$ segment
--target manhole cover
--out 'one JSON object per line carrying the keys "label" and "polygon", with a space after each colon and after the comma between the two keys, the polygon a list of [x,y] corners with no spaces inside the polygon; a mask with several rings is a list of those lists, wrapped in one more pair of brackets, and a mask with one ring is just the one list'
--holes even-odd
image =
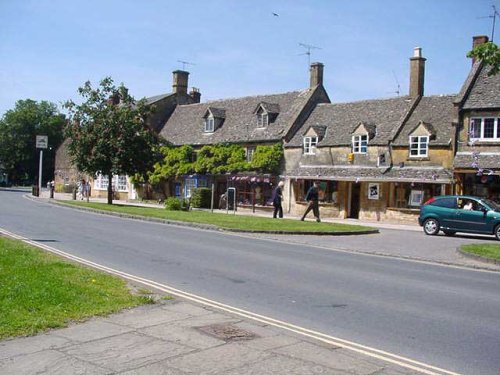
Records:
{"label": "manhole cover", "polygon": [[226,341],[232,341],[251,340],[257,337],[257,335],[253,333],[240,328],[231,324],[215,324],[196,328],[204,333],[216,338]]}

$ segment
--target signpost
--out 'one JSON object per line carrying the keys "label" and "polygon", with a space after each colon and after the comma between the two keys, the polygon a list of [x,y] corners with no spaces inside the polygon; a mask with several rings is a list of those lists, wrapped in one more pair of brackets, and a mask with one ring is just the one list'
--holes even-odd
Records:
{"label": "signpost", "polygon": [[42,180],[42,176],[43,154],[43,149],[46,149],[48,146],[48,136],[41,135],[37,135],[36,138],[36,148],[41,150],[40,151],[39,166],[38,189],[38,196],[40,196],[41,192]]}

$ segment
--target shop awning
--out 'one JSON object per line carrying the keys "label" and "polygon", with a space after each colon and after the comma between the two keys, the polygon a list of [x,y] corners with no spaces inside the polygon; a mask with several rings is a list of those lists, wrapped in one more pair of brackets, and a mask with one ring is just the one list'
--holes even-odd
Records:
{"label": "shop awning", "polygon": [[351,166],[302,166],[294,170],[288,172],[282,177],[301,179],[317,179],[343,181],[351,181],[390,182],[405,182],[424,183],[449,184],[453,182],[453,175],[450,169],[435,167],[416,167],[404,166],[377,168],[379,167]]}

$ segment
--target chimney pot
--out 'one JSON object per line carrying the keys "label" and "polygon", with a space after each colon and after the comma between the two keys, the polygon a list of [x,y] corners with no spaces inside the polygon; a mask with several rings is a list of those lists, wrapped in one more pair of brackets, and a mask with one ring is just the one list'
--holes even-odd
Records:
{"label": "chimney pot", "polygon": [[413,57],[422,57],[422,48],[420,47],[415,47],[414,49],[414,53]]}
{"label": "chimney pot", "polygon": [[313,88],[319,85],[323,85],[323,70],[324,66],[322,63],[316,62],[311,64],[310,69],[310,88]]}
{"label": "chimney pot", "polygon": [[201,99],[201,92],[200,94],[199,88],[192,87],[192,88],[189,94],[192,98],[195,104],[196,103],[200,103]]}

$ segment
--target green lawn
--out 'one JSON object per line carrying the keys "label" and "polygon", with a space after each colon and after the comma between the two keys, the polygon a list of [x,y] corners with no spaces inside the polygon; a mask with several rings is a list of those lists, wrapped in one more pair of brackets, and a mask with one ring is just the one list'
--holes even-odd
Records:
{"label": "green lawn", "polygon": [[206,211],[171,211],[159,208],[151,208],[135,206],[114,204],[110,205],[102,203],[75,201],[60,201],[63,203],[106,211],[172,220],[179,221],[197,223],[210,224],[223,229],[231,229],[245,231],[265,231],[307,232],[352,232],[374,230],[370,227],[354,225],[309,221],[300,221],[296,219],[277,219],[254,216],[249,216],[220,213],[213,213]]}
{"label": "green lawn", "polygon": [[477,244],[470,244],[461,246],[461,250],[476,255],[487,258],[495,259],[500,260],[500,244],[490,244],[481,243]]}
{"label": "green lawn", "polygon": [[0,339],[13,336],[30,335],[52,328],[64,327],[71,321],[77,321],[97,315],[105,315],[129,307],[152,302],[150,297],[132,295],[123,280],[115,277],[73,264],[18,241],[0,237]]}

